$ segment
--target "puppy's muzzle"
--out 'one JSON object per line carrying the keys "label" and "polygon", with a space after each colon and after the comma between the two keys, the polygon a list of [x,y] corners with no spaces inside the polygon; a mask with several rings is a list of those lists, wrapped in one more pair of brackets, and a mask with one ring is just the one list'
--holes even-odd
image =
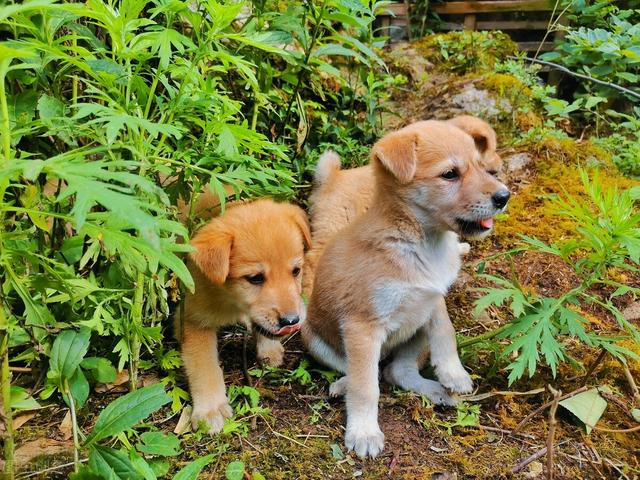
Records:
{"label": "puppy's muzzle", "polygon": [[510,192],[506,189],[500,189],[492,195],[491,199],[493,206],[497,209],[501,209],[505,207],[510,197]]}
{"label": "puppy's muzzle", "polygon": [[295,314],[288,314],[290,315],[286,315],[279,318],[279,324],[280,328],[288,327],[291,326],[295,325],[299,323],[300,319],[299,315]]}

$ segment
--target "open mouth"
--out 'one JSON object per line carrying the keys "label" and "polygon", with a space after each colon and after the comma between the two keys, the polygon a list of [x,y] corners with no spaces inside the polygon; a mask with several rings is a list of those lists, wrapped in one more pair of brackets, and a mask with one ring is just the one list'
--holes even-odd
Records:
{"label": "open mouth", "polygon": [[481,234],[490,231],[493,226],[494,221],[492,217],[476,221],[471,221],[458,218],[456,221],[460,229],[460,234],[467,236],[472,236]]}
{"label": "open mouth", "polygon": [[272,339],[276,339],[283,336],[291,334],[297,331],[301,328],[301,323],[296,324],[283,327],[276,331],[275,332],[267,329],[255,323],[254,324],[256,331],[265,336]]}

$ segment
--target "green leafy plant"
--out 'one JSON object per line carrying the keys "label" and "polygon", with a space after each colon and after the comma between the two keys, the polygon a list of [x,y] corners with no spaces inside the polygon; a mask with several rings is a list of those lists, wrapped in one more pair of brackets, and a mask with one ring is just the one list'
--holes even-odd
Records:
{"label": "green leafy plant", "polygon": [[[568,68],[578,68],[581,72],[599,79],[621,85],[633,89],[640,78],[640,46],[640,27],[637,22],[637,13],[632,10],[621,10],[617,8],[612,9],[601,3],[601,15],[597,22],[600,26],[593,28],[582,26],[568,31],[554,51],[543,54],[541,58],[552,61],[559,61]],[[590,85],[586,82],[585,87],[590,90],[593,88],[599,96],[608,97],[619,95],[615,91],[599,85]],[[628,96],[626,100],[637,101],[636,97]]]}
{"label": "green leafy plant", "polygon": [[[532,377],[540,363],[547,365],[555,376],[559,362],[571,360],[566,351],[568,340],[576,340],[589,346],[601,348],[622,361],[628,358],[638,359],[636,354],[618,343],[627,338],[640,341],[640,331],[624,317],[613,303],[614,297],[629,293],[637,295],[640,289],[623,283],[610,276],[611,269],[626,270],[636,272],[640,259],[640,214],[636,207],[640,192],[637,187],[621,191],[614,187],[604,187],[595,172],[591,180],[583,169],[581,175],[588,203],[569,195],[555,200],[557,213],[573,220],[576,224],[576,237],[559,244],[548,245],[536,238],[524,237],[525,246],[510,255],[525,251],[538,252],[553,256],[573,269],[579,282],[577,286],[557,297],[548,297],[519,282],[517,278],[507,279],[493,275],[482,274],[484,278],[497,286],[479,289],[486,294],[476,302],[476,314],[490,306],[508,305],[514,320],[492,333],[491,337],[509,339],[509,344],[503,351],[505,357],[516,355],[506,368],[510,371],[508,379],[510,385],[527,373]],[[618,328],[615,334],[604,334],[589,327],[591,322],[584,313],[584,305],[595,305],[607,312],[617,323]],[[608,292],[603,298],[596,286],[601,287]]]}
{"label": "green leafy plant", "polygon": [[[343,2],[335,0],[294,4],[171,0],[89,0],[85,5],[61,0],[33,0],[0,6],[0,279],[0,350],[3,404],[9,430],[4,445],[7,475],[13,475],[9,361],[16,367],[49,361],[51,368],[45,396],[59,390],[67,401],[75,398],[79,408],[87,399],[89,380],[104,381],[113,371],[105,362],[112,361],[118,370],[129,369],[130,389],[137,389],[140,369],[161,369],[176,411],[188,395],[176,382],[177,351],[161,348],[170,301],[178,301],[182,290],[194,287],[184,262],[190,232],[199,226],[194,214],[195,201],[207,189],[224,204],[230,186],[236,199],[263,195],[290,199],[308,181],[313,149],[321,143],[340,143],[346,152],[352,145],[372,143],[379,131],[381,103],[393,81],[376,49],[385,42],[376,35],[373,21],[386,2]],[[72,334],[85,357],[72,371],[61,365],[56,338],[71,342]],[[183,201],[190,215],[178,223],[175,205]]]}

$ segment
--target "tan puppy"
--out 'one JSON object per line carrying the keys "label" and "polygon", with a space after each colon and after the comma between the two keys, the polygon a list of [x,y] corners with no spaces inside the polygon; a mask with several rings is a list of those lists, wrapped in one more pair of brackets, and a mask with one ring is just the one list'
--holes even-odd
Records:
{"label": "tan puppy", "polygon": [[310,245],[310,233],[305,212],[298,207],[265,199],[243,204],[228,205],[225,213],[202,227],[190,242],[197,250],[190,254],[188,265],[195,282],[195,292],[185,296],[182,322],[176,314],[176,331],[181,341],[182,356],[188,377],[193,403],[192,423],[195,429],[200,421],[206,421],[211,434],[221,430],[225,419],[233,414],[226,397],[223,374],[218,361],[217,342],[217,329],[240,322],[256,331],[257,355],[259,360],[275,366],[282,364],[284,350],[277,338],[298,330],[305,317],[305,307],[301,297],[301,274],[304,252]]}
{"label": "tan puppy", "polygon": [[[460,265],[461,246],[457,236],[482,237],[491,231],[494,216],[505,208],[510,192],[494,176],[500,165],[499,158],[481,155],[472,136],[450,122],[424,120],[387,135],[375,144],[372,150],[372,166],[375,177],[375,194],[370,208],[350,225],[338,233],[327,246],[318,264],[307,321],[302,328],[303,338],[310,352],[320,361],[347,374],[331,386],[331,394],[346,394],[347,422],[345,444],[360,457],[379,455],[385,440],[377,421],[379,389],[378,364],[381,358],[391,356],[392,360],[384,372],[384,378],[390,383],[426,396],[435,403],[453,405],[457,401],[448,392],[466,393],[472,391],[472,381],[460,362],[457,352],[454,330],[447,313],[444,296],[457,276]],[[419,372],[428,354],[440,382],[424,379]]]}
{"label": "tan puppy", "polygon": [[[310,197],[310,211],[313,245],[306,257],[303,275],[303,291],[310,298],[316,265],[327,243],[336,233],[344,228],[358,216],[369,208],[373,199],[375,184],[372,165],[345,170],[340,170],[341,160],[334,151],[327,151],[319,158],[314,179],[314,188]],[[496,134],[489,124],[479,118],[465,115],[456,117],[446,122],[459,127],[473,137],[477,147],[485,161],[500,164],[502,159],[496,154],[497,144]]]}

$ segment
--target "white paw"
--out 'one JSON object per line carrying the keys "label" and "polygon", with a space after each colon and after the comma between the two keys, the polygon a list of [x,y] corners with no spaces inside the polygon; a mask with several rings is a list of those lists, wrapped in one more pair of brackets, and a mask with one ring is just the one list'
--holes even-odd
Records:
{"label": "white paw", "polygon": [[284,347],[277,341],[270,341],[266,347],[264,344],[258,344],[257,349],[257,358],[260,363],[264,365],[265,364],[274,367],[278,367],[283,364],[284,358]]}
{"label": "white paw", "polygon": [[348,450],[355,452],[358,457],[363,458],[370,457],[374,458],[383,450],[384,444],[384,434],[376,424],[369,428],[362,428],[362,425],[355,427],[348,427],[345,436],[345,444]]}
{"label": "white paw", "polygon": [[424,379],[424,380],[412,390],[419,394],[426,396],[431,402],[438,405],[455,406],[458,404],[458,400],[449,394],[443,386],[438,382],[431,380]]}
{"label": "white paw", "polygon": [[469,253],[470,251],[470,244],[465,242],[461,242],[460,244],[459,242],[459,252],[461,255],[465,255]]}
{"label": "white paw", "polygon": [[453,392],[463,394],[467,394],[473,392],[473,381],[461,364],[453,366],[449,365],[443,368],[436,368],[436,374],[440,382],[444,387]]}
{"label": "white paw", "polygon": [[206,409],[195,404],[191,418],[192,426],[194,430],[198,430],[200,422],[204,422],[206,424],[209,434],[213,435],[221,431],[223,427],[225,418],[230,418],[233,414],[233,410],[225,398],[223,402],[214,407]]}
{"label": "white paw", "polygon": [[346,395],[347,387],[347,376],[344,376],[330,384],[329,389],[329,395],[332,397],[340,397]]}

